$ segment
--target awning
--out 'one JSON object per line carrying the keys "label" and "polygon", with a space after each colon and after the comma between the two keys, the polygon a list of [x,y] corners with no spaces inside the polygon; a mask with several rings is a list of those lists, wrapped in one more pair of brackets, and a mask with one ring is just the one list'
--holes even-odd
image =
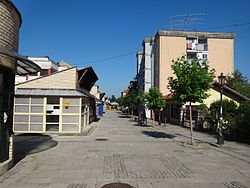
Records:
{"label": "awning", "polygon": [[36,89],[20,88],[20,89],[18,88],[15,92],[15,96],[59,96],[76,97],[88,97],[87,95],[76,90],[70,89]]}
{"label": "awning", "polygon": [[77,71],[78,72],[78,76],[79,80],[78,80],[80,88],[84,89],[88,91],[90,91],[93,86],[98,79],[98,78],[93,68],[91,67],[87,67],[83,68]]}
{"label": "awning", "polygon": [[13,50],[6,49],[5,47],[1,46],[0,47],[0,54],[8,56],[17,60],[17,65],[16,63],[17,68],[16,70],[16,74],[22,75],[23,74],[35,73],[39,71],[40,71],[41,68],[38,65],[24,57],[17,53]]}

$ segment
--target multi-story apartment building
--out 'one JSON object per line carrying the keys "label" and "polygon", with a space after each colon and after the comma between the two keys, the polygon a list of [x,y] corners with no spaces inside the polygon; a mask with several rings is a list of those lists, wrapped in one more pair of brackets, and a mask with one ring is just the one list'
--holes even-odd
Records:
{"label": "multi-story apartment building", "polygon": [[[183,56],[190,60],[195,58],[203,60],[207,60],[211,69],[215,69],[217,77],[222,73],[225,75],[231,75],[234,70],[234,33],[223,33],[201,32],[172,31],[161,30],[153,37],[148,37],[143,40],[143,51],[137,52],[137,75],[138,89],[148,93],[149,87],[157,87],[163,95],[167,97],[171,93],[167,87],[168,85],[168,77],[174,76],[171,66],[174,60]],[[145,109],[147,118],[150,118],[150,111]],[[172,107],[176,106],[172,104],[169,110],[174,111]]]}
{"label": "multi-story apartment building", "polygon": [[216,73],[216,77],[222,73],[225,75],[231,75],[234,70],[234,33],[223,33],[201,32],[195,32],[173,31],[167,31],[159,30],[155,37],[154,48],[154,75],[152,79],[154,80],[154,84],[152,86],[158,87],[163,94],[164,95],[170,94],[167,88],[168,82],[167,77],[173,76],[173,72],[171,68],[172,61],[182,56],[186,56],[188,60],[195,58],[208,60],[209,65],[211,69],[215,69]]}
{"label": "multi-story apartment building", "polygon": [[[154,45],[154,37],[145,37],[142,44],[143,48],[143,51],[138,51],[136,55],[137,57],[137,82],[138,90],[145,92],[148,92],[151,87],[152,87],[153,83],[154,67],[154,51],[153,53]],[[151,117],[150,112],[147,108],[146,110],[146,117],[149,118]]]}
{"label": "multi-story apartment building", "polygon": [[154,67],[151,65],[155,64],[153,63],[154,59],[154,54],[153,50],[154,44],[154,37],[148,37],[144,39],[143,42],[142,47],[143,45],[143,51],[141,51],[137,52],[137,77],[138,85],[139,89],[145,92],[147,92],[152,85],[153,84],[152,81],[154,70],[153,72]]}

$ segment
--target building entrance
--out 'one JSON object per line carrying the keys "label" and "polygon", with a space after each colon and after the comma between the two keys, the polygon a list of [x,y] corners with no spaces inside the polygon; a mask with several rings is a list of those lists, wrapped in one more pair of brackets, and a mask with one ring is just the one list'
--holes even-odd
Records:
{"label": "building entrance", "polygon": [[7,71],[0,69],[0,162],[2,162],[8,159],[8,154],[9,132],[12,119],[12,102],[11,97],[12,85],[13,85],[11,81],[12,81],[12,74]]}

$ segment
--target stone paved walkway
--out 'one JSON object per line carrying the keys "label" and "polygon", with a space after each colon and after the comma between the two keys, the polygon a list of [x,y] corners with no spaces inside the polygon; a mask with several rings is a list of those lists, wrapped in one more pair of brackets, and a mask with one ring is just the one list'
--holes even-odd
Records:
{"label": "stone paved walkway", "polygon": [[[250,187],[250,154],[249,145],[245,145],[232,142],[225,142],[225,145],[221,149],[212,145],[217,141],[209,135],[199,133],[195,133],[195,137],[200,147],[194,149],[182,145],[189,142],[189,130],[184,128],[172,125],[168,125],[165,127],[145,127],[137,125],[133,120],[118,112],[107,112],[104,118],[96,123],[97,127],[90,136],[59,136],[43,137],[39,136],[17,137],[17,143],[20,147],[17,152],[26,157],[19,156],[19,161],[15,167],[0,177],[0,187],[16,188],[21,187],[48,188],[99,188],[105,184],[115,182],[122,182],[130,184],[137,188],[177,188],[181,187],[204,188],[243,188]],[[30,143],[28,149],[32,152],[25,151],[25,145],[25,141]]]}

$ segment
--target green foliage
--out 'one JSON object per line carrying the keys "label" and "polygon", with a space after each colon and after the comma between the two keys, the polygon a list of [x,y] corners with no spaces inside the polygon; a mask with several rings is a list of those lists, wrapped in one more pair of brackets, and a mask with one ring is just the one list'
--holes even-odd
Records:
{"label": "green foliage", "polygon": [[247,138],[249,139],[250,137],[250,105],[250,101],[246,101],[242,103],[241,103],[239,108],[238,111],[238,115],[236,120],[238,125],[235,131],[237,133],[235,133],[238,137]]}
{"label": "green foliage", "polygon": [[130,83],[128,87],[130,91],[135,90],[137,90],[137,86],[138,82],[136,78],[135,78],[131,81],[130,82]]}
{"label": "green foliage", "polygon": [[245,96],[250,98],[250,83],[247,77],[244,75],[238,70],[236,70],[233,75],[232,77],[228,77],[226,81],[226,85],[244,95],[245,95]]}
{"label": "green foliage", "polygon": [[125,97],[125,102],[126,106],[128,106],[130,108],[136,108],[136,103],[137,101],[136,100],[137,94],[135,90],[130,90],[126,96]]}
{"label": "green foliage", "polygon": [[[246,101],[240,104],[239,108],[234,101],[224,100],[222,101],[223,115],[223,125],[225,129],[224,131],[226,135],[235,136],[243,138],[249,138],[250,132],[250,124],[249,126],[250,118],[250,101]],[[216,101],[211,104],[211,105],[209,109],[204,105],[200,105],[199,109],[201,117],[201,122],[203,125],[203,127],[211,132],[215,133],[216,131],[220,110],[220,101]]]}
{"label": "green foliage", "polygon": [[[223,125],[225,128],[225,133],[229,135],[232,135],[237,125],[236,121],[237,113],[237,106],[235,102],[230,100],[230,101],[226,99],[222,101],[222,105]],[[215,118],[213,119],[214,120],[210,119],[210,123],[215,122],[217,122],[219,116],[220,108],[220,101],[216,101],[210,105],[210,118]],[[217,128],[215,127],[212,129],[214,130]],[[215,126],[216,126],[216,124],[212,125]]]}
{"label": "green foliage", "polygon": [[115,96],[113,94],[110,99],[109,98],[110,102],[117,102],[117,100]]}
{"label": "green foliage", "polygon": [[172,70],[173,70],[176,77],[177,78],[172,77],[168,78],[169,82],[169,87],[171,91],[171,92],[175,93],[174,98],[183,103],[190,102],[201,102],[208,97],[207,91],[212,87],[212,83],[214,78],[214,70],[209,70],[208,62],[204,61],[200,61],[196,59],[191,60],[193,61],[189,61],[184,57],[182,57],[177,59],[171,66]]}
{"label": "green foliage", "polygon": [[118,99],[118,103],[122,106],[128,106],[130,108],[135,108],[140,105],[144,105],[145,103],[145,93],[144,93],[141,91],[137,92],[134,90],[130,90],[127,95]]}
{"label": "green foliage", "polygon": [[159,109],[163,108],[165,106],[165,102],[164,102],[162,93],[160,92],[158,88],[150,88],[148,92],[147,94],[146,92],[146,97],[147,105],[148,109],[152,110]]}
{"label": "green foliage", "polygon": [[136,105],[139,106],[145,105],[146,101],[146,95],[143,91],[139,91],[137,94],[136,99]]}
{"label": "green foliage", "polygon": [[121,106],[126,106],[125,101],[125,97],[120,97],[118,98],[117,99],[117,103]]}
{"label": "green foliage", "polygon": [[186,57],[182,57],[177,59],[171,66],[171,67],[175,74],[176,78],[171,77],[167,79],[170,81],[168,86],[174,95],[173,98],[178,101],[184,103],[189,102],[190,121],[191,145],[195,144],[194,143],[193,134],[192,117],[191,102],[198,102],[202,103],[204,99],[205,99],[209,96],[207,92],[212,86],[212,84],[214,77],[214,70],[209,70],[209,67],[207,61],[201,61],[197,59],[194,59],[190,61],[185,58]]}

